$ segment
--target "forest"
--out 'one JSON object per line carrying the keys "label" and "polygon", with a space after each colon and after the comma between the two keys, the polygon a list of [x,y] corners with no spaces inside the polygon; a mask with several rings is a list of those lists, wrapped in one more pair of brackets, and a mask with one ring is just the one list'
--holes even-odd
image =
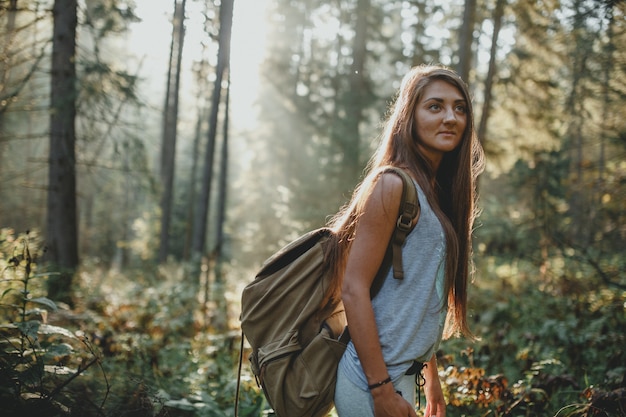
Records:
{"label": "forest", "polygon": [[[469,324],[480,340],[448,339],[436,354],[449,417],[617,417],[626,415],[626,1],[615,0],[0,0],[0,405],[2,416],[202,417],[233,416],[239,355],[241,292],[267,257],[298,235],[322,225],[349,199],[380,136],[380,127],[403,75],[414,65],[437,63],[453,68],[467,81],[473,95],[477,133],[486,153],[486,169],[479,179],[480,213],[473,235],[475,278],[469,289]],[[242,368],[239,417],[273,416],[245,359]]]}

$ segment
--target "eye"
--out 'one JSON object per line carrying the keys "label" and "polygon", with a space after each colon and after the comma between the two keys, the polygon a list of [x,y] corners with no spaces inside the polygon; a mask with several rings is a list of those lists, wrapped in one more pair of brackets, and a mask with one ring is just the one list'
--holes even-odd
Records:
{"label": "eye", "polygon": [[432,103],[429,107],[428,105],[428,109],[433,110],[440,110],[441,108],[441,106],[437,103]]}
{"label": "eye", "polygon": [[465,105],[462,105],[460,104],[455,107],[455,111],[456,111],[460,113],[465,114],[467,111],[467,109]]}

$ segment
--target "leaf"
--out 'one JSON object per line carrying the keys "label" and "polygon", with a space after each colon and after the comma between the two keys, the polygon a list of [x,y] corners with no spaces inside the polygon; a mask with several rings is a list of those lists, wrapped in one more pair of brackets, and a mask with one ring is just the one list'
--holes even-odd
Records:
{"label": "leaf", "polygon": [[34,308],[25,311],[25,316],[36,316],[40,318],[42,318],[48,312],[46,309],[42,308]]}
{"label": "leaf", "polygon": [[63,357],[68,356],[73,352],[73,348],[70,344],[62,343],[60,344],[56,344],[49,346],[46,350],[46,356],[51,357],[55,359],[59,359]]}
{"label": "leaf", "polygon": [[55,303],[51,300],[45,297],[37,297],[39,298],[35,298],[28,300],[30,302],[42,305],[48,307],[50,310],[55,311],[58,309]]}
{"label": "leaf", "polygon": [[70,338],[75,339],[76,337],[72,332],[64,328],[58,326],[54,326],[45,324],[42,324],[39,329],[39,333],[48,335],[53,334],[57,334]]}
{"label": "leaf", "polygon": [[7,289],[0,295],[0,299],[2,298],[10,292],[12,291],[16,291],[17,290],[13,288],[9,288]]}
{"label": "leaf", "polygon": [[77,370],[65,366],[61,366],[45,365],[44,367],[44,371],[48,373],[51,373],[57,375],[67,375],[74,374],[78,371]]}
{"label": "leaf", "polygon": [[31,275],[30,278],[47,278],[51,276],[59,276],[62,274],[59,272],[46,272],[44,273],[40,273]]}
{"label": "leaf", "polygon": [[170,400],[165,402],[165,405],[169,407],[181,410],[190,411],[196,410],[193,404],[186,399],[184,398],[180,400]]}
{"label": "leaf", "polygon": [[24,335],[30,338],[37,339],[37,334],[40,328],[41,324],[39,321],[33,320],[32,321],[28,321],[17,323],[16,326]]}

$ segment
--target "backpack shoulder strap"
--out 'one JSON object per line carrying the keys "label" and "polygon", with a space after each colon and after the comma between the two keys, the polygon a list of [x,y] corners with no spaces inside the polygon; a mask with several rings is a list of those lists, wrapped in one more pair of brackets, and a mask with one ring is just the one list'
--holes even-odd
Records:
{"label": "backpack shoulder strap", "polygon": [[390,243],[392,247],[392,263],[394,279],[404,279],[404,274],[402,260],[402,248],[407,236],[413,228],[415,223],[413,221],[420,213],[420,207],[415,186],[412,179],[405,170],[397,167],[389,167],[382,172],[392,172],[399,176],[403,181],[403,189],[398,217],[395,230]]}
{"label": "backpack shoulder strap", "polygon": [[239,353],[239,359],[237,379],[235,396],[234,413],[235,417],[239,417],[239,403],[241,384],[241,378],[243,358],[244,342],[244,338],[245,336],[242,329],[241,333],[241,337]]}

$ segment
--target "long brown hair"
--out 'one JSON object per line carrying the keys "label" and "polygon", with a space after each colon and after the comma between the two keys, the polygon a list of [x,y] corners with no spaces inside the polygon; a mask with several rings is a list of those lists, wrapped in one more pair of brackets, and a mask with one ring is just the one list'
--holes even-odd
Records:
{"label": "long brown hair", "polygon": [[[412,68],[404,77],[397,96],[391,107],[380,138],[380,144],[369,162],[364,180],[357,186],[349,203],[331,218],[328,225],[336,235],[329,245],[327,255],[336,277],[333,287],[328,292],[330,303],[338,302],[346,261],[359,217],[363,212],[365,202],[369,197],[382,169],[386,166],[396,166],[404,168],[412,174],[417,181],[442,225],[446,239],[445,291],[447,295],[448,313],[444,337],[461,334],[473,338],[467,323],[467,283],[473,273],[471,235],[474,221],[477,215],[476,204],[476,179],[484,165],[483,151],[475,132],[471,97],[467,86],[455,72],[443,66],[425,65]],[[418,146],[414,116],[417,104],[422,98],[424,89],[435,80],[442,80],[456,87],[464,97],[467,104],[467,123],[460,145],[452,151],[445,154],[436,173]]]}

